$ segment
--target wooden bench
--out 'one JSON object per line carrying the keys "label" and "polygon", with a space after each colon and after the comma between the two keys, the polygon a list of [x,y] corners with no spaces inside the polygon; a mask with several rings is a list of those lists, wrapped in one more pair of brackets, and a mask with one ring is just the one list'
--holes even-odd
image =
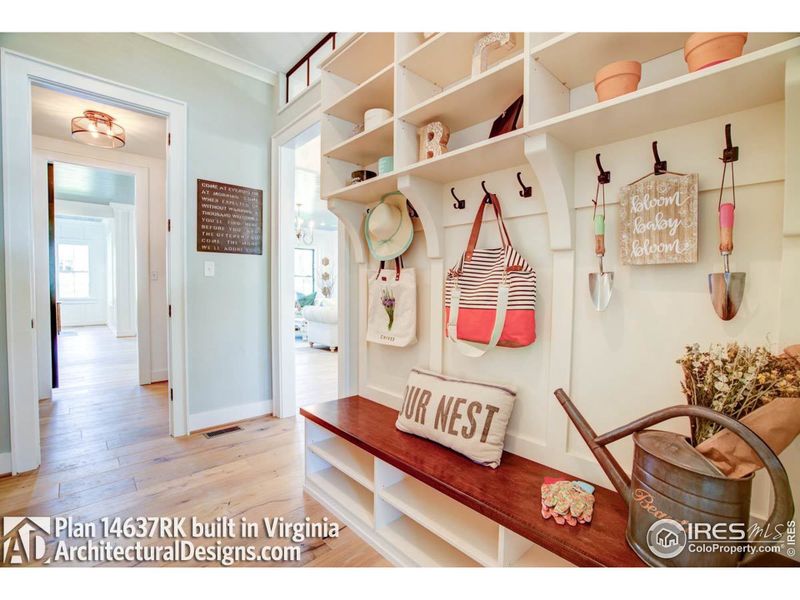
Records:
{"label": "wooden bench", "polygon": [[576,478],[506,451],[497,470],[482,466],[440,445],[396,430],[397,411],[359,396],[304,407],[300,412],[306,419],[306,490],[394,563],[404,565],[435,566],[481,565],[486,566],[645,566],[626,543],[627,506],[619,494],[598,486],[595,492],[596,501],[592,524],[572,527],[541,518],[540,487],[545,476]]}

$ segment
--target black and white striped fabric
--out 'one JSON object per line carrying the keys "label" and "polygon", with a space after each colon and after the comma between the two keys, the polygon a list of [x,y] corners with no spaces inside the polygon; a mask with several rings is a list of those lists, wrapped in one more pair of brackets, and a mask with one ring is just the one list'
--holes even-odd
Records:
{"label": "black and white striped fabric", "polygon": [[450,307],[453,287],[457,284],[461,290],[460,308],[495,309],[497,299],[497,289],[504,276],[509,288],[508,310],[536,310],[536,274],[529,264],[511,245],[505,247],[474,250],[472,260],[466,262],[464,253],[454,268],[449,271],[446,281],[445,292],[445,304]]}

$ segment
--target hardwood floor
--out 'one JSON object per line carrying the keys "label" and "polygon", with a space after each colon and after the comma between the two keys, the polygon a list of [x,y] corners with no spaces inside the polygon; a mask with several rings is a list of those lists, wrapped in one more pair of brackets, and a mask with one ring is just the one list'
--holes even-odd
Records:
{"label": "hardwood floor", "polygon": [[298,408],[313,403],[336,399],[338,395],[338,352],[333,352],[323,347],[309,347],[308,342],[298,342],[295,347],[295,360],[296,396]]}
{"label": "hardwood floor", "polygon": [[[0,479],[0,515],[69,516],[82,522],[100,523],[102,517],[193,517],[208,522],[223,516],[260,522],[266,517],[282,517],[287,521],[318,520],[325,516],[335,522],[336,518],[303,492],[303,440],[302,417],[281,420],[266,416],[241,423],[242,430],[208,439],[200,433],[178,439],[168,436],[167,383],[137,386],[135,339],[115,339],[105,327],[61,337],[62,388],[49,400],[40,403],[43,464],[36,472]],[[348,528],[343,528],[338,538],[310,538],[301,543],[300,561],[273,563],[236,563],[240,566],[391,566]],[[246,544],[256,546],[292,544],[287,540],[265,540],[262,529],[259,539],[225,539],[223,545]],[[147,546],[173,542],[170,538],[141,540]],[[209,566],[217,563],[181,562],[181,566]],[[112,565],[157,565],[161,563],[116,563]],[[56,541],[51,539],[46,557],[51,555]],[[120,546],[135,542],[106,540]],[[195,543],[214,544],[215,539]]]}

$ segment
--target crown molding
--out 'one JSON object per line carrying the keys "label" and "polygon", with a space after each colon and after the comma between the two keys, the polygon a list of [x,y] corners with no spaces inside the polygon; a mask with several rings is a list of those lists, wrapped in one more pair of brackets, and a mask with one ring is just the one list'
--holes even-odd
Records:
{"label": "crown molding", "polygon": [[278,77],[276,72],[194,39],[180,33],[168,32],[160,32],[158,33],[139,33],[139,35],[220,66],[274,86],[278,83]]}

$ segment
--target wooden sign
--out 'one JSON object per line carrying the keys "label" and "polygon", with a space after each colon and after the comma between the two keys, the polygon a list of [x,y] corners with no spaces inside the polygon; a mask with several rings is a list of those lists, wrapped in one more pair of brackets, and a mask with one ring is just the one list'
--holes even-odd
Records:
{"label": "wooden sign", "polygon": [[263,190],[198,179],[197,186],[197,252],[209,252],[262,255],[263,210]]}
{"label": "wooden sign", "polygon": [[632,265],[697,263],[697,218],[698,178],[696,174],[676,175],[667,173],[656,176],[652,175],[619,190],[619,250],[622,263]]}

